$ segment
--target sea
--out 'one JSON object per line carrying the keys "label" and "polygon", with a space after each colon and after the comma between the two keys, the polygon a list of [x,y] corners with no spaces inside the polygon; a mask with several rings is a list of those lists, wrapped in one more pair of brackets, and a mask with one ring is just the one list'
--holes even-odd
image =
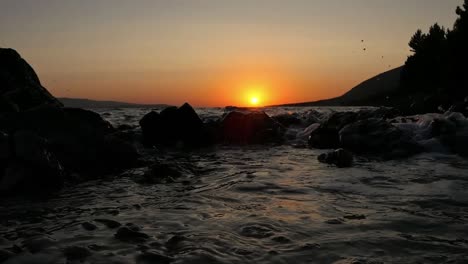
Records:
{"label": "sea", "polygon": [[[156,150],[146,151],[143,155],[154,155],[188,169],[183,176],[162,184],[143,184],[134,179],[143,173],[144,167],[67,187],[54,197],[38,200],[13,198],[0,202],[0,249],[7,248],[18,253],[4,263],[292,263],[468,263],[468,159],[442,151],[435,151],[400,160],[381,161],[364,157],[357,157],[352,168],[339,168],[318,162],[317,156],[327,151],[307,148],[304,143],[306,139],[291,136],[284,144],[249,146],[220,146],[194,151],[177,150],[163,151]],[[138,130],[138,121],[152,109],[94,109],[115,126],[129,125]],[[356,111],[363,108],[268,108],[264,109],[269,115],[288,114],[298,116],[303,120],[324,117],[336,111]],[[148,236],[140,241],[123,241],[116,238],[117,228],[108,226],[109,221],[135,228]],[[197,108],[197,112],[203,120],[216,120],[226,112],[225,108]],[[308,124],[288,129],[286,135],[299,135]]]}

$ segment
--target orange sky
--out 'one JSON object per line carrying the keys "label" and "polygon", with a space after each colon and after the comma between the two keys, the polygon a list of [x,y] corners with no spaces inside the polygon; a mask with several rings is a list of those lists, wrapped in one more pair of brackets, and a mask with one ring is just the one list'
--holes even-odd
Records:
{"label": "orange sky", "polygon": [[357,0],[353,1],[341,0],[293,0],[289,1],[275,0],[210,0],[188,1],[141,0],[135,1],[113,0],[60,1],[56,0],[18,0],[4,3],[0,11],[0,46],[16,48],[37,71],[43,84],[56,96],[147,103],[162,103],[178,105],[186,101],[196,106],[248,105],[252,96],[258,97],[260,105],[266,105],[317,100],[340,95],[367,78],[403,64],[409,53],[408,40],[418,28],[426,29],[434,22],[450,27],[455,19],[454,9],[463,0]]}

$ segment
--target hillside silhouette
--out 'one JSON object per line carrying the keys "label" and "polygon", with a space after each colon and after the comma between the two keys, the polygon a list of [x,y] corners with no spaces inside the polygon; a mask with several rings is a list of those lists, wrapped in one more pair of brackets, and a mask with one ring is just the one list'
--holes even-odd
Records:
{"label": "hillside silhouette", "polygon": [[371,78],[358,85],[342,96],[330,99],[318,101],[284,105],[285,106],[386,106],[395,107],[407,114],[415,114],[445,111],[458,111],[468,114],[468,0],[465,0],[463,6],[456,9],[457,18],[452,29],[447,29],[435,23],[426,34],[420,29],[413,35],[408,44],[413,54],[409,56],[403,66],[381,74]]}

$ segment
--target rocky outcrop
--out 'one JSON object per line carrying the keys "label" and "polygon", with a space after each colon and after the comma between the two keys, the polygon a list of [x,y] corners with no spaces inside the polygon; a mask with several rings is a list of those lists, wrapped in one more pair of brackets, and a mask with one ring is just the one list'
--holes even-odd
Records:
{"label": "rocky outcrop", "polygon": [[0,48],[0,113],[7,112],[15,112],[27,110],[42,106],[52,106],[59,107],[63,105],[47,91],[41,84],[37,75],[33,69],[15,50]]}
{"label": "rocky outcrop", "polygon": [[0,129],[11,133],[22,130],[31,131],[48,140],[50,150],[56,155],[67,171],[80,173],[87,177],[104,173],[113,172],[123,168],[131,167],[136,161],[138,154],[134,146],[113,136],[115,130],[108,122],[103,119],[96,113],[82,109],[47,107],[40,107],[40,108],[32,110],[0,116]]}
{"label": "rocky outcrop", "polygon": [[270,142],[276,142],[281,141],[281,137],[285,129],[281,125],[271,118],[263,111],[234,111],[227,114],[222,121],[221,126],[221,138],[222,142],[230,144],[262,144]]}
{"label": "rocky outcrop", "polygon": [[1,194],[10,193],[30,193],[34,192],[47,193],[61,188],[67,175],[77,173],[86,178],[105,174],[133,166],[138,158],[138,153],[134,146],[115,135],[116,130],[98,114],[87,110],[75,108],[66,108],[41,85],[39,79],[33,69],[20,56],[16,51],[9,49],[0,49],[0,184]]}

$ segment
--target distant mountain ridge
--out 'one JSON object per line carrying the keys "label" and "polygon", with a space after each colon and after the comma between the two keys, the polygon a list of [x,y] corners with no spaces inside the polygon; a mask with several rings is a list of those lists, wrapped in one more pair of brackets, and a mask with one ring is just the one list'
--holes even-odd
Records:
{"label": "distant mountain ridge", "polygon": [[157,108],[170,106],[165,104],[139,104],[123,102],[113,101],[103,101],[86,99],[76,98],[58,98],[60,102],[62,102],[65,107],[80,108],[147,108]]}
{"label": "distant mountain ridge", "polygon": [[300,103],[296,103],[281,105],[279,106],[353,106],[358,106],[375,105],[394,93],[398,89],[400,81],[400,77],[403,67],[401,66],[373,77],[361,83],[341,96],[329,99],[317,101]]}

